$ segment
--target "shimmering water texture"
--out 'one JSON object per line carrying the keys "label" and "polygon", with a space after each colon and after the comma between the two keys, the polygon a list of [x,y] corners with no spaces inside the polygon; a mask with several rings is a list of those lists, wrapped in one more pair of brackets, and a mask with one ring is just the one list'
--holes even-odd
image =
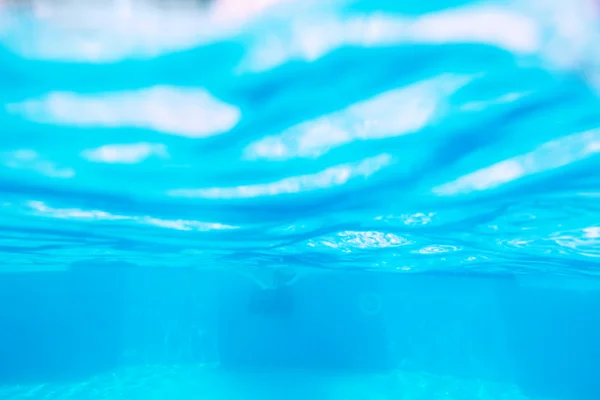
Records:
{"label": "shimmering water texture", "polygon": [[484,399],[529,400],[517,388],[509,385],[423,374],[410,373],[345,375],[333,373],[304,373],[272,372],[225,374],[217,369],[202,367],[178,367],[149,366],[145,367],[127,368],[112,373],[94,377],[77,385],[35,385],[5,388],[0,387],[0,395],[7,400],[18,400],[29,398],[44,400],[63,400],[85,398],[91,400],[107,399],[158,400],[175,398],[179,400],[197,399],[199,394],[212,400],[247,398],[249,392],[258,398],[268,400],[287,399],[300,400],[316,398],[321,399],[381,400],[386,399],[449,399],[474,400]]}
{"label": "shimmering water texture", "polygon": [[600,254],[599,179],[600,130],[598,90],[597,8],[587,1],[441,2],[334,1],[330,2],[259,1],[239,4],[230,0],[203,9],[174,7],[161,10],[139,4],[119,7],[53,7],[39,1],[33,11],[3,12],[0,17],[2,130],[0,156],[2,259],[10,261],[8,268],[58,268],[73,260],[98,257],[144,265],[303,265],[320,268],[359,268],[405,272],[429,270],[497,271],[510,264],[511,271],[537,270],[596,274]]}
{"label": "shimmering water texture", "polygon": [[[478,282],[464,299],[446,283],[407,283],[386,293],[399,296],[400,317],[391,317],[398,337],[413,340],[400,350],[470,354],[470,372],[484,369],[488,351],[501,359],[509,345],[471,332],[497,332],[510,324],[516,349],[527,352],[522,373],[539,391],[563,378],[538,356],[547,353],[535,335],[520,335],[524,322],[576,347],[594,335],[577,310],[591,310],[600,268],[600,9],[593,0],[435,1],[349,0],[219,0],[203,5],[134,2],[0,1],[0,272],[68,270],[51,286],[23,284],[58,304],[51,319],[33,300],[27,304],[50,339],[74,349],[71,362],[86,363],[77,346],[99,348],[106,332],[118,338],[117,327],[145,333],[147,341],[129,338],[128,347],[139,350],[123,368],[74,383],[1,384],[1,399],[188,399],[287,399],[530,400],[513,385],[420,372],[415,366],[379,374],[349,375],[311,371],[234,372],[206,366],[192,355],[198,330],[193,320],[204,303],[191,301],[197,282],[185,276],[166,290],[169,273],[144,284],[144,267],[174,267],[170,271],[217,269],[252,278],[248,304],[238,308],[233,295],[218,300],[236,311],[218,318],[230,330],[206,333],[243,343],[246,328],[258,342],[278,341],[286,314],[297,324],[308,315],[334,332],[338,321],[353,323],[376,338],[389,333],[368,322],[378,313],[389,313],[380,297],[368,292],[363,308],[341,312],[343,295],[355,306],[354,294],[310,281],[301,294],[300,283],[327,270],[375,273],[385,284],[388,277],[452,276],[507,279],[488,289]],[[118,315],[140,293],[151,293],[148,310],[161,300],[171,307],[146,325]],[[350,341],[366,347],[374,343],[353,331],[321,346],[342,358]],[[170,349],[165,359],[178,366],[145,365],[142,353],[158,353],[180,339],[192,356]],[[37,337],[13,337],[33,360],[41,348],[57,359],[61,356]],[[141,278],[126,289],[103,265],[135,269]],[[564,289],[571,281],[578,298],[536,297],[538,287]],[[7,307],[4,314],[21,330],[33,329],[23,310]],[[507,311],[488,311],[482,298],[497,289]],[[586,352],[554,351],[555,366],[569,365],[570,356],[584,360]],[[570,324],[553,322],[554,313],[519,304],[552,304]],[[259,321],[263,314],[273,318],[259,327],[236,324],[237,316]],[[184,326],[179,338],[154,328],[158,325]],[[442,308],[459,298],[468,318]],[[583,361],[575,374],[592,387],[595,378],[578,372],[589,370]],[[3,287],[14,297],[25,291],[6,280]],[[323,297],[328,313],[317,314],[316,294]],[[582,328],[575,339],[560,329],[568,325]],[[61,338],[63,328],[79,334],[80,341]],[[101,328],[90,318],[87,303],[94,305]],[[461,340],[463,324],[477,340]],[[429,325],[421,315],[435,315],[441,323]],[[285,350],[300,358],[303,350],[290,345]],[[345,284],[359,292],[361,279]],[[584,386],[578,394],[600,393]],[[417,320],[411,331],[403,318]],[[549,375],[535,375],[548,365]],[[102,360],[103,347],[92,356]],[[433,337],[431,348],[422,337]]]}

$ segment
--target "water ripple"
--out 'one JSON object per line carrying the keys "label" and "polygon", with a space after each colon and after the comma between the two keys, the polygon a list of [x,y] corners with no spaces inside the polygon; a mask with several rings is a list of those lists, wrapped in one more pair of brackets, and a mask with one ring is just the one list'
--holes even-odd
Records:
{"label": "water ripple", "polygon": [[436,271],[448,273],[600,273],[600,113],[599,17],[587,0],[565,3],[557,0],[496,3],[465,1],[463,5],[411,12],[403,2],[327,2],[222,0],[209,7],[160,9],[141,4],[131,8],[67,9],[59,5],[18,11],[2,5],[0,9],[0,228],[1,270],[61,269],[77,261],[124,262],[148,266],[250,268],[339,269],[413,273]]}

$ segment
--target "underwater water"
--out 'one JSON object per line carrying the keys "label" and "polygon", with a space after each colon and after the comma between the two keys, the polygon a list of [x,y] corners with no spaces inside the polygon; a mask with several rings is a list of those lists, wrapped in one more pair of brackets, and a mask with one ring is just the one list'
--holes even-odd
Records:
{"label": "underwater water", "polygon": [[217,0],[204,4],[117,1],[109,3],[0,1],[0,399],[206,399],[599,400],[600,387],[600,153],[600,5],[592,0],[450,1],[333,0],[328,2],[283,0]]}

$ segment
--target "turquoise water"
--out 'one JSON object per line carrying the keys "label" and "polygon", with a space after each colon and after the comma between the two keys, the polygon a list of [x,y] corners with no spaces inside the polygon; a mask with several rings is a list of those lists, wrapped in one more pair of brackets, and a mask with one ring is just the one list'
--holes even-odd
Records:
{"label": "turquoise water", "polygon": [[600,12],[595,1],[366,1],[299,2],[292,0],[246,2],[222,0],[206,6],[117,3],[113,5],[33,3],[22,7],[0,3],[0,370],[0,397],[8,399],[413,399],[596,400],[600,397],[598,336],[600,332],[600,138]]}

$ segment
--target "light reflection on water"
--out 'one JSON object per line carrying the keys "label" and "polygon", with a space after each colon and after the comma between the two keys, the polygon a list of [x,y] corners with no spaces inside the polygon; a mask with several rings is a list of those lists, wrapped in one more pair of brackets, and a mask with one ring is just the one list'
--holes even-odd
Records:
{"label": "light reflection on water", "polygon": [[295,264],[321,268],[361,267],[388,271],[459,270],[494,272],[501,270],[597,273],[600,254],[598,191],[600,184],[600,122],[597,78],[600,60],[592,49],[598,42],[600,28],[593,2],[530,1],[494,3],[465,1],[455,6],[423,8],[386,2],[337,1],[326,4],[289,1],[239,2],[231,0],[200,7],[181,4],[164,10],[147,3],[120,2],[118,8],[100,4],[82,9],[34,1],[34,9],[16,11],[5,4],[0,12],[0,88],[2,139],[0,146],[0,215],[1,253],[16,269],[56,265],[87,258],[129,261],[143,265],[205,265],[208,260],[222,265]]}

